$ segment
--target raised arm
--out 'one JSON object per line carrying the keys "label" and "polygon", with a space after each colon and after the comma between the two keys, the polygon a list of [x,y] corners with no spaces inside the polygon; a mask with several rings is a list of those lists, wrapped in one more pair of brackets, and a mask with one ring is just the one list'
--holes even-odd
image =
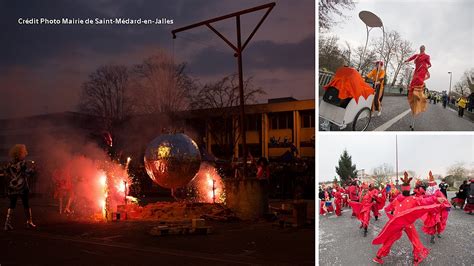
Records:
{"label": "raised arm", "polygon": [[405,61],[405,63],[409,62],[415,59],[417,59],[415,58],[419,55],[417,54],[416,54],[412,56]]}

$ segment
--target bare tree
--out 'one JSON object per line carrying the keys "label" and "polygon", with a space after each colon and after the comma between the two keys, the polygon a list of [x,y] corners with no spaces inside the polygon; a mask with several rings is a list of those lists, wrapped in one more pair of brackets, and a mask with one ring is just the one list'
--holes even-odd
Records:
{"label": "bare tree", "polygon": [[343,10],[347,9],[348,10],[353,9],[355,6],[354,1],[350,0],[336,1],[338,0],[319,0],[318,12],[319,16],[319,26],[320,30],[328,30],[337,23],[334,17],[342,17],[344,18],[343,14]]}
{"label": "bare tree", "polygon": [[369,72],[373,67],[373,62],[376,61],[376,51],[373,49],[366,49],[365,54],[364,53],[364,48],[365,47],[361,46],[355,50],[355,61],[358,67],[358,70],[361,74],[363,76]]}
{"label": "bare tree", "polygon": [[[381,37],[375,44],[375,51],[376,49],[378,55],[382,57],[383,61],[385,62],[384,69],[384,70],[387,76],[388,71],[387,70],[388,66],[393,58],[397,52],[398,48],[400,45],[401,39],[400,35],[397,31],[391,30],[393,31],[388,31],[386,34],[385,42],[383,45],[383,40]],[[383,46],[383,51],[382,49]]]}
{"label": "bare tree", "polygon": [[195,86],[193,80],[185,74],[185,64],[175,65],[173,59],[164,52],[160,51],[154,55],[144,60],[141,64],[137,65],[133,68],[133,76],[135,107],[137,112],[145,114],[168,113],[187,109],[189,103],[187,101],[189,93]]}
{"label": "bare tree", "polygon": [[394,58],[392,66],[393,66],[394,70],[394,76],[392,81],[391,86],[394,86],[396,82],[398,76],[404,64],[404,61],[410,57],[415,51],[412,47],[412,45],[409,41],[405,40],[400,40],[398,47],[396,47],[396,50],[394,54]]}
{"label": "bare tree", "polygon": [[456,163],[452,165],[447,169],[447,173],[448,175],[452,175],[458,177],[465,178],[467,174],[468,171],[466,167],[465,168],[465,163],[459,162]]}
{"label": "bare tree", "polygon": [[[216,82],[210,82],[201,87],[195,94],[191,94],[191,103],[190,105],[192,109],[213,109],[213,117],[208,117],[211,128],[210,132],[213,139],[219,146],[223,147],[226,153],[230,153],[240,137],[239,125],[235,123],[233,118],[238,115],[238,110],[233,108],[239,106],[239,91],[238,78],[237,73],[223,78]],[[253,86],[252,76],[244,81],[244,99],[246,104],[255,102],[258,96],[265,94],[265,92],[262,88]]]}
{"label": "bare tree", "polygon": [[129,80],[129,74],[127,67],[119,65],[107,65],[100,67],[90,75],[87,81],[83,83],[80,99],[80,110],[86,113],[100,117],[104,119],[106,129],[110,129],[113,123],[121,122],[131,110],[131,102],[128,93],[130,83]]}
{"label": "bare tree", "polygon": [[385,184],[390,181],[390,174],[392,174],[394,172],[393,167],[387,164],[383,164],[379,166],[375,168],[374,168],[373,172],[375,184],[376,187],[380,187],[382,184],[383,183]]}
{"label": "bare tree", "polygon": [[324,36],[320,35],[319,42],[319,69],[326,69],[330,71],[334,72],[340,67],[344,65],[344,60],[342,52],[338,46],[337,41],[338,43],[338,37],[334,36]]}
{"label": "bare tree", "polygon": [[345,60],[346,64],[347,65],[352,66],[353,64],[351,63],[353,63],[351,59],[352,54],[352,50],[353,50],[349,42],[345,41],[345,43],[346,49],[343,50],[342,55]]}
{"label": "bare tree", "polygon": [[465,71],[460,80],[454,86],[454,91],[458,93],[463,96],[464,96],[468,95],[470,91],[473,91],[471,89],[473,85],[472,84],[471,77],[474,73],[474,71],[472,70],[467,70],[469,71]]}
{"label": "bare tree", "polygon": [[465,71],[461,79],[464,79],[466,82],[469,89],[471,93],[474,93],[474,68],[472,68],[470,69]]}

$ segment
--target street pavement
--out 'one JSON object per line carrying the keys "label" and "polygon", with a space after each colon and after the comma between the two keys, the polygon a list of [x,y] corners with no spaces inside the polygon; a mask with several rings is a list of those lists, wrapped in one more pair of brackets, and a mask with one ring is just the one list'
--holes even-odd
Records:
{"label": "street pavement", "polygon": [[[410,125],[412,121],[412,117],[409,105],[406,96],[384,96],[382,103],[382,112],[381,116],[374,115],[366,131],[410,131]],[[461,118],[457,116],[457,111],[450,108],[443,109],[442,103],[438,102],[437,104],[433,104],[427,103],[427,111],[416,117],[415,124],[415,131],[474,131],[474,123],[465,117]],[[350,126],[343,130],[349,131],[352,128]]]}
{"label": "street pavement", "polygon": [[[371,245],[372,240],[376,237],[388,220],[383,210],[377,222],[372,216],[368,230],[368,236],[363,238],[363,230],[359,229],[360,223],[356,218],[351,218],[351,210],[347,207],[343,212],[342,216],[338,217],[332,214],[325,216],[320,216],[319,225],[319,265],[377,265],[371,261],[380,246]],[[419,265],[431,265],[435,266],[440,265],[473,265],[474,251],[473,252],[474,242],[474,215],[469,215],[459,209],[451,209],[446,229],[441,239],[436,238],[435,244],[430,244],[430,237],[421,230],[422,223],[419,219],[416,223],[417,230],[423,245],[431,249],[429,256]],[[391,252],[387,257],[384,257],[385,265],[412,265],[413,261],[412,247],[405,233],[392,247]],[[454,197],[454,193],[449,193],[448,197]]]}
{"label": "street pavement", "polygon": [[[314,265],[315,241],[314,225],[303,228],[281,228],[268,221],[241,222],[216,222],[208,221],[207,224],[213,227],[213,233],[208,235],[181,235],[153,236],[148,233],[158,222],[131,221],[91,223],[73,220],[69,217],[60,216],[55,211],[57,207],[50,205],[37,205],[38,200],[32,199],[33,211],[38,228],[34,230],[24,228],[22,224],[24,220],[22,206],[18,206],[15,212],[13,231],[0,231],[0,265],[161,265]],[[5,204],[7,199],[0,199]],[[3,230],[3,214],[1,220]]]}

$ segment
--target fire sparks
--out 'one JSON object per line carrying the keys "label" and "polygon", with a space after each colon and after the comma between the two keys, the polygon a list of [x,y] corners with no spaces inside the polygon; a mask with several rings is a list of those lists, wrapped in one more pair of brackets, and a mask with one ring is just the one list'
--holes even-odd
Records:
{"label": "fire sparks", "polygon": [[191,182],[189,186],[195,191],[197,195],[194,200],[198,202],[213,203],[225,203],[225,193],[224,184],[221,177],[220,177],[215,168],[207,164],[203,163],[197,175]]}
{"label": "fire sparks", "polygon": [[128,165],[131,159],[129,157],[125,166],[110,162],[106,162],[100,167],[104,170],[97,170],[98,180],[99,187],[97,191],[98,195],[98,204],[104,219],[109,220],[109,215],[116,210],[118,205],[128,204],[128,202],[135,203],[138,201],[136,198],[128,196],[128,187],[131,182],[131,180],[128,174]]}

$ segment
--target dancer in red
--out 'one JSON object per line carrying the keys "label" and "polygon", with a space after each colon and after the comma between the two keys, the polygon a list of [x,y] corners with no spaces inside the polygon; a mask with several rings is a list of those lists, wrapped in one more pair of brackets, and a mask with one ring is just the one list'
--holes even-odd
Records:
{"label": "dancer in red", "polygon": [[342,206],[343,208],[349,206],[348,203],[348,190],[347,186],[344,188],[340,188],[341,190],[340,191],[342,194]]}
{"label": "dancer in red", "polygon": [[385,209],[386,213],[390,220],[386,224],[377,237],[373,240],[372,244],[377,245],[382,244],[382,247],[378,250],[377,255],[372,260],[377,263],[383,264],[382,258],[386,256],[390,253],[391,246],[401,237],[403,232],[405,232],[413,246],[414,265],[417,265],[427,257],[429,253],[429,249],[425,248],[421,242],[415,227],[414,222],[422,216],[431,210],[438,208],[442,202],[446,201],[446,199],[441,197],[420,197],[410,196],[410,182],[413,178],[408,178],[408,174],[405,172],[403,180],[402,191],[402,195],[400,195],[390,204]]}
{"label": "dancer in red", "polygon": [[430,243],[435,244],[435,234],[437,234],[438,238],[441,238],[441,233],[445,230],[449,214],[449,211],[451,206],[449,202],[444,195],[439,189],[438,185],[434,179],[431,170],[429,173],[429,187],[427,188],[426,195],[427,196],[441,197],[447,200],[438,208],[430,212],[423,218],[424,224],[422,230],[427,234],[431,236]]}
{"label": "dancer in red", "polygon": [[342,200],[344,189],[343,189],[340,187],[335,187],[337,188],[333,189],[333,195],[335,199],[335,212],[336,216],[340,216],[342,212]]}
{"label": "dancer in red", "polygon": [[426,111],[426,97],[424,93],[425,86],[425,82],[430,76],[428,69],[431,67],[430,56],[425,53],[425,47],[423,44],[420,48],[420,53],[414,55],[406,60],[405,63],[415,60],[415,69],[412,80],[409,87],[408,98],[409,104],[411,108],[413,117],[412,123],[410,126],[411,130],[414,130],[414,126],[415,116],[420,113]]}
{"label": "dancer in red", "polygon": [[357,202],[351,201],[350,204],[357,217],[361,223],[360,228],[364,228],[364,237],[366,237],[368,230],[368,226],[370,222],[370,213],[375,202],[375,198],[378,194],[372,185],[369,188],[365,183],[362,185],[361,202]]}
{"label": "dancer in red", "polygon": [[372,207],[372,211],[374,215],[375,220],[377,221],[379,216],[379,211],[383,208],[384,208],[386,200],[386,193],[385,189],[382,188],[381,191],[376,188],[375,188],[373,193],[374,195],[374,199],[375,201]]}

